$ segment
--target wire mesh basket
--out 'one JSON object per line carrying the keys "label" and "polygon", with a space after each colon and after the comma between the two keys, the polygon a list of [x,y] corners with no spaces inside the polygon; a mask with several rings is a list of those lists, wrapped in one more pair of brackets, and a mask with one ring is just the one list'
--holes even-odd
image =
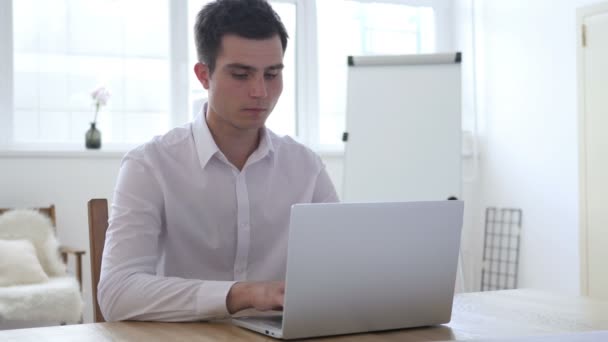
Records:
{"label": "wire mesh basket", "polygon": [[481,285],[481,291],[512,289],[517,288],[521,229],[522,227],[522,209],[487,207],[486,212]]}

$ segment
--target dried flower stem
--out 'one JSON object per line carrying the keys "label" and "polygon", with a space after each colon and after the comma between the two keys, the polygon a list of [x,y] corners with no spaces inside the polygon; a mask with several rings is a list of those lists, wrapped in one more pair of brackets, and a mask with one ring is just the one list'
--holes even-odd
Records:
{"label": "dried flower stem", "polygon": [[98,101],[96,104],[96,109],[94,118],[93,123],[95,125],[100,106],[100,104]]}

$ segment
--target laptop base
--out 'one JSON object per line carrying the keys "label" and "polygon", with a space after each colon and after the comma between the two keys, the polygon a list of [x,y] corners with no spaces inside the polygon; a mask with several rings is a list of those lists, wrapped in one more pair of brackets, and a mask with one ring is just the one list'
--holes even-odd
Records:
{"label": "laptop base", "polygon": [[232,323],[237,326],[251,330],[271,337],[280,339],[283,337],[282,328],[282,316],[267,316],[253,317],[244,317],[236,318],[232,319]]}

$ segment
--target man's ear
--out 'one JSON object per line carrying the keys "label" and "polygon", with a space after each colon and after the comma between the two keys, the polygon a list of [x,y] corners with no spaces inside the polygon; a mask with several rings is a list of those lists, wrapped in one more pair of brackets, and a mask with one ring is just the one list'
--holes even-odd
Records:
{"label": "man's ear", "polygon": [[206,64],[199,62],[195,64],[194,69],[195,74],[197,78],[202,85],[207,91],[209,89],[210,73],[209,68]]}

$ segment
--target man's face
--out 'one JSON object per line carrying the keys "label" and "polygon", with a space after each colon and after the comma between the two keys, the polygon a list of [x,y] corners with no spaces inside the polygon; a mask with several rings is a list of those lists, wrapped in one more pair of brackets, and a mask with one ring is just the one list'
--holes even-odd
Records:
{"label": "man's face", "polygon": [[209,95],[209,103],[208,120],[223,125],[228,125],[239,130],[259,129],[263,126],[267,118],[274,108],[282,91],[283,83],[282,79],[283,53],[281,42],[278,35],[268,39],[260,40],[247,39],[234,35],[225,35],[222,39],[216,62],[215,71],[210,75],[207,66],[198,64],[195,70],[199,79]]}

